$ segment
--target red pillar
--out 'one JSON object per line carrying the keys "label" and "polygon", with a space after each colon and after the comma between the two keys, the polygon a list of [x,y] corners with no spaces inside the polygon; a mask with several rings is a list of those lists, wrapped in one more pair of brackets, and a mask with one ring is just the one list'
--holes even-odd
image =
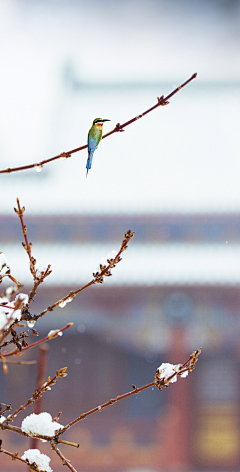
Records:
{"label": "red pillar", "polygon": [[[168,404],[165,418],[166,438],[165,437],[166,457],[168,460],[167,468],[174,471],[183,470],[187,470],[190,465],[189,437],[190,425],[190,412],[188,406],[190,402],[191,393],[189,389],[189,378],[179,378],[178,376],[177,382],[169,385],[167,393],[168,395]],[[166,357],[166,362],[174,364],[184,363],[187,360],[189,353],[186,353],[185,342],[185,334],[184,326],[173,325],[172,332],[172,336],[169,353]]]}

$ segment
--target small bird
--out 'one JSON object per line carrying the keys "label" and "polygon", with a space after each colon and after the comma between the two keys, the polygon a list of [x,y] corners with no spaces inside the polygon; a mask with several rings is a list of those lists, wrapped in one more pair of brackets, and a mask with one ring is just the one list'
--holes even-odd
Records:
{"label": "small bird", "polygon": [[93,155],[102,137],[103,122],[108,121],[112,121],[107,119],[96,118],[93,122],[92,126],[89,131],[88,136],[88,158],[86,166],[87,172],[86,177],[88,173],[89,168],[90,170],[91,168],[93,156]]}

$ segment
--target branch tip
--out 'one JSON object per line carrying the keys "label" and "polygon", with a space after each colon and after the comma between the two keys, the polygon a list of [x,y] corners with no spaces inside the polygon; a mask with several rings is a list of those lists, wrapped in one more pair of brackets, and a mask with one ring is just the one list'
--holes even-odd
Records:
{"label": "branch tip", "polygon": [[[40,172],[45,164],[46,164],[61,158],[67,158],[71,157],[71,154],[81,151],[87,148],[87,144],[84,145],[69,151],[62,153],[50,158],[43,160],[39,163],[35,163],[18,167],[0,170],[0,174],[3,173],[10,173],[35,168],[36,171]],[[101,137],[103,138],[107,137],[117,132],[123,132],[125,127],[131,124],[139,119],[139,118],[144,116],[159,106],[163,106],[167,104],[168,99],[169,99],[185,86],[192,80],[197,77],[197,73],[194,73],[190,78],[178,87],[172,92],[167,96],[164,102],[159,102],[155,105],[141,114],[137,116],[122,124],[118,123],[113,130]]]}

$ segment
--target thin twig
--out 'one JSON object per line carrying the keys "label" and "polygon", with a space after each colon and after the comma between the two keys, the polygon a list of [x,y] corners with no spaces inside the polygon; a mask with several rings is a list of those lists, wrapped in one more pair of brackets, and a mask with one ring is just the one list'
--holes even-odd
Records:
{"label": "thin twig", "polygon": [[77,443],[75,443],[64,440],[57,439],[57,443],[63,443],[61,444],[69,445],[76,448],[79,448],[79,444]]}
{"label": "thin twig", "polygon": [[37,361],[36,360],[28,361],[18,361],[8,360],[4,358],[0,358],[0,362],[6,362],[8,364],[25,365],[32,365],[37,363]]}
{"label": "thin twig", "polygon": [[23,405],[22,405],[12,413],[1,423],[0,422],[0,426],[3,425],[3,426],[8,422],[13,420],[19,413],[20,412],[26,409],[27,407],[28,406],[32,404],[42,396],[49,388],[50,387],[56,384],[57,380],[61,377],[63,377],[67,376],[66,371],[67,367],[60,369],[56,371],[56,375],[52,378],[49,377],[47,381],[41,387],[36,389],[32,397]]}
{"label": "thin twig", "polygon": [[[14,320],[11,325],[7,328],[1,332],[0,333],[0,349],[2,348],[4,343],[3,342],[8,336],[11,332],[12,330],[19,326],[19,322],[18,320]],[[6,324],[10,323],[9,322],[9,319],[8,319]]]}
{"label": "thin twig", "polygon": [[198,356],[200,355],[202,348],[199,348],[199,349],[193,352],[185,363],[181,365],[179,365],[177,370],[175,370],[173,374],[166,378],[161,378],[158,368],[155,375],[155,384],[161,392],[162,388],[167,387],[169,383],[176,376],[182,377],[180,376],[187,371],[192,372],[195,368],[196,364],[198,360]]}
{"label": "thin twig", "polygon": [[74,291],[72,290],[63,298],[59,300],[53,304],[49,306],[38,315],[32,315],[32,319],[36,321],[37,320],[48,312],[53,311],[56,306],[61,306],[62,303],[70,301],[79,293],[85,289],[96,283],[103,283],[104,277],[112,275],[110,270],[115,267],[117,263],[121,262],[121,254],[126,250],[128,246],[128,242],[134,237],[135,232],[133,232],[129,229],[124,235],[124,239],[121,244],[121,247],[117,254],[114,258],[107,261],[109,265],[105,266],[100,264],[100,271],[93,274],[94,278],[89,282],[83,286]]}
{"label": "thin twig", "polygon": [[0,355],[0,359],[4,359],[7,357],[13,356],[16,355],[20,355],[25,351],[50,340],[57,337],[59,333],[60,333],[72,327],[74,323],[69,323],[64,327],[60,329],[56,330],[55,329],[55,333],[53,333],[40,340],[33,343],[32,344],[22,348],[22,349],[20,353],[18,349],[16,349],[8,353],[3,353]]}
{"label": "thin twig", "polygon": [[70,460],[67,459],[58,448],[55,443],[53,439],[51,442],[51,446],[53,450],[57,453],[57,455],[61,458],[63,465],[65,465],[73,472],[77,472],[75,468],[72,465],[70,461]]}
{"label": "thin twig", "polygon": [[154,381],[150,383],[139,388],[135,387],[135,385],[133,390],[122,395],[119,395],[113,399],[111,399],[108,401],[92,409],[85,413],[83,413],[77,418],[71,422],[63,428],[59,429],[58,432],[59,435],[62,434],[71,427],[75,424],[81,420],[86,418],[88,416],[98,411],[100,411],[104,408],[109,406],[115,403],[128,397],[136,394],[141,392],[142,391],[151,387],[155,386],[155,381]]}
{"label": "thin twig", "polygon": [[17,451],[16,453],[12,453],[2,448],[0,448],[0,454],[1,452],[11,457],[13,461],[14,460],[18,460],[24,463],[30,467],[29,463],[25,460],[20,457],[19,458]]}
{"label": "thin twig", "polygon": [[[190,82],[197,77],[197,73],[194,73],[190,78],[181,85],[171,92],[170,94],[165,97],[163,96],[157,99],[157,104],[147,110],[141,114],[128,121],[123,124],[118,123],[113,130],[103,136],[105,138],[117,132],[121,132],[127,126],[131,124],[155,109],[160,106],[163,106],[167,104],[169,99],[179,91]],[[64,152],[58,155],[40,162],[18,167],[13,168],[9,168],[2,170],[0,170],[0,174],[6,173],[10,173],[30,169],[35,167],[40,168],[46,164],[58,159],[63,158],[69,158],[73,154],[77,152],[81,151],[87,148],[87,144],[67,152]]]}
{"label": "thin twig", "polygon": [[3,422],[1,423],[0,424],[0,428],[3,430],[7,430],[18,433],[18,434],[28,437],[30,437],[30,435],[22,431],[21,428],[17,427],[18,426],[9,425]]}
{"label": "thin twig", "polygon": [[[14,208],[14,210],[20,218],[22,229],[25,241],[25,245],[23,242],[22,244],[28,255],[30,263],[30,271],[32,275],[34,280],[34,284],[32,289],[29,294],[28,302],[26,306],[28,307],[30,303],[33,299],[36,293],[38,287],[43,281],[44,283],[45,278],[51,274],[51,265],[49,264],[46,270],[39,273],[38,272],[35,267],[36,263],[36,259],[32,256],[31,252],[32,244],[28,242],[27,231],[27,227],[24,222],[23,215],[25,210],[25,206],[21,208],[20,203],[18,197],[17,199],[18,209]],[[28,319],[28,314],[26,311],[24,319]]]}
{"label": "thin twig", "polygon": [[[68,441],[60,440],[57,435],[55,436],[49,436],[40,434],[36,434],[34,437],[41,439],[45,441],[51,442],[53,440],[57,442],[65,444],[73,447],[77,448],[80,446],[76,443],[75,443]],[[19,427],[7,424],[3,422],[1,423],[0,424],[0,428],[3,430],[9,430],[9,431],[17,433],[23,436],[31,438],[32,436],[29,434],[25,432]]]}
{"label": "thin twig", "polygon": [[0,282],[1,284],[2,279],[6,277],[7,277],[20,288],[22,286],[21,282],[17,281],[15,277],[12,276],[10,272],[8,273],[7,273],[3,275],[1,275]]}
{"label": "thin twig", "polygon": [[[1,416],[5,414],[5,412],[9,411],[13,408],[11,408],[11,404],[9,405],[4,403],[0,403],[0,412]],[[3,411],[2,407],[6,407],[5,408]]]}
{"label": "thin twig", "polygon": [[180,376],[184,372],[193,370],[198,359],[198,356],[201,352],[201,348],[193,352],[189,358],[184,364],[180,365],[179,370],[175,372],[170,376],[159,380],[159,378],[156,373],[154,381],[150,383],[139,388],[133,385],[133,390],[122,395],[118,395],[118,396],[92,409],[85,413],[83,413],[77,418],[68,424],[64,427],[58,430],[57,435],[61,435],[62,434],[75,424],[90,415],[121,400],[133,395],[137,394],[148,388],[155,386],[160,390],[164,387],[168,386],[169,382],[171,381],[174,376]]}
{"label": "thin twig", "polygon": [[[171,375],[165,378],[159,378],[159,371],[156,372],[154,381],[139,388],[133,385],[133,390],[108,401],[92,409],[85,413],[83,413],[77,418],[56,432],[55,436],[50,437],[45,435],[36,434],[35,437],[52,442],[53,440],[55,445],[60,442],[77,447],[77,444],[59,440],[59,436],[63,434],[72,426],[81,420],[94,413],[121,400],[138,393],[148,388],[155,386],[160,390],[168,385],[174,376],[180,376],[187,371],[191,372],[195,367],[198,357],[201,352],[201,348],[192,353],[188,360],[183,364],[178,366],[180,368]],[[48,386],[56,383],[57,377],[63,377],[67,375],[65,372],[66,368],[63,368],[56,372],[56,376],[52,379],[50,379],[43,385],[39,391],[36,391],[32,398],[24,405],[7,417],[4,421],[0,423],[0,428],[12,431],[31,438],[31,435],[21,430],[21,428],[8,424],[8,421],[12,420],[18,413],[26,408],[29,404],[33,403],[32,399],[36,396],[35,400],[46,391]]]}
{"label": "thin twig", "polygon": [[[15,319],[9,327],[4,330],[4,327],[0,332],[0,350],[3,346],[3,342],[8,336],[11,332],[11,331],[20,325],[19,320]],[[17,301],[17,308],[16,305],[12,314],[11,313],[11,319],[14,319],[14,312],[18,309],[19,301]],[[10,318],[8,319],[7,320],[5,326],[6,326],[9,324]]]}
{"label": "thin twig", "polygon": [[9,306],[8,304],[4,304],[0,303],[0,306],[6,308],[7,309],[11,309],[15,310],[15,307]]}
{"label": "thin twig", "polygon": [[31,253],[31,242],[29,245],[27,234],[27,228],[25,224],[24,223],[23,214],[25,210],[25,206],[21,208],[20,203],[18,197],[17,199],[17,203],[18,209],[14,208],[15,211],[18,215],[20,219],[22,228],[22,232],[24,236],[25,241],[25,245],[23,242],[22,244],[28,255],[30,263],[30,271],[32,275],[34,280],[36,279],[36,268],[35,270],[36,259],[34,259]]}
{"label": "thin twig", "polygon": [[[17,346],[17,351],[21,351],[23,347],[27,346],[27,343],[25,338],[29,337],[28,332],[29,334],[29,330],[25,331],[27,332],[22,332],[18,334],[16,332],[12,327],[11,332],[12,338],[4,342],[0,345],[0,349],[1,349],[11,344],[16,344]],[[1,355],[0,353],[0,357],[1,359]],[[22,344],[21,342],[22,340]]]}
{"label": "thin twig", "polygon": [[45,278],[51,274],[51,265],[49,264],[44,272],[42,270],[39,276],[37,272],[36,275],[36,277],[34,281],[34,284],[32,289],[29,293],[29,300],[27,305],[29,306],[29,305],[32,301],[36,293],[36,291],[39,285],[44,282]]}

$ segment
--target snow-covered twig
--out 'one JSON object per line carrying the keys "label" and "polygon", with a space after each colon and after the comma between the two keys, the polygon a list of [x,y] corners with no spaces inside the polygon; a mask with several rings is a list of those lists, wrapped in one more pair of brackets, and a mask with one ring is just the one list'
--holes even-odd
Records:
{"label": "snow-covered twig", "polygon": [[144,390],[149,388],[155,386],[161,391],[163,387],[167,387],[174,377],[183,377],[187,375],[182,375],[188,371],[190,372],[194,369],[199,355],[201,352],[201,348],[196,351],[194,351],[186,362],[172,367],[177,367],[177,369],[171,372],[170,375],[163,376],[159,379],[159,373],[161,370],[161,366],[158,368],[153,382],[150,383],[138,388],[133,385],[133,390],[122,395],[118,395],[117,397],[106,402],[92,409],[85,413],[83,413],[78,417],[63,428],[59,430],[58,435],[62,434],[75,424],[84,419],[88,416],[98,411],[102,411],[102,409],[111,405],[132,395],[137,394]]}

